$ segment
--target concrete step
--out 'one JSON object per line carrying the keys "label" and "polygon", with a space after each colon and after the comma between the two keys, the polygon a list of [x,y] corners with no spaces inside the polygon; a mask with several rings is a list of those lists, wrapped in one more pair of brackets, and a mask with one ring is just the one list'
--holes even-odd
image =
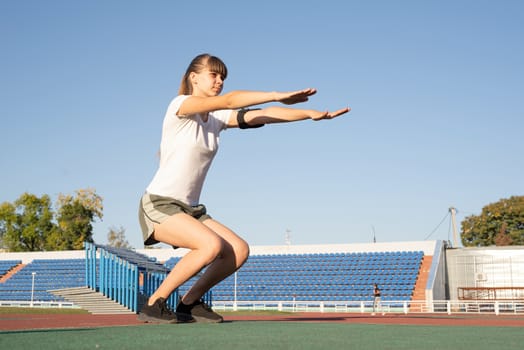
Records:
{"label": "concrete step", "polygon": [[77,288],[71,288],[52,290],[48,291],[54,295],[62,297],[68,301],[71,302],[93,314],[134,314],[134,312],[122,305],[108,298],[102,294],[93,290],[88,287],[81,287]]}

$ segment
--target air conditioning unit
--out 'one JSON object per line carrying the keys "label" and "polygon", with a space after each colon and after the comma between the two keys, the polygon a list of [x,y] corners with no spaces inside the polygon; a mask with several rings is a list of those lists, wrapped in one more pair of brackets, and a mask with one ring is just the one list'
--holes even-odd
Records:
{"label": "air conditioning unit", "polygon": [[476,273],[475,274],[475,280],[478,281],[485,281],[487,280],[487,276],[486,273],[482,272],[478,272]]}

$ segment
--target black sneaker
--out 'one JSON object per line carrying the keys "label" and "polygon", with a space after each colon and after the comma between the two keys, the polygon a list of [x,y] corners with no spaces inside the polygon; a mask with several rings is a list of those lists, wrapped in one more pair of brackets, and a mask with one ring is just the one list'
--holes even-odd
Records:
{"label": "black sneaker", "polygon": [[175,312],[179,315],[186,315],[190,316],[198,323],[223,323],[223,317],[215,312],[205,303],[201,299],[189,305],[185,304],[180,300]]}
{"label": "black sneaker", "polygon": [[188,323],[196,321],[189,315],[179,315],[168,308],[166,304],[166,300],[163,298],[158,298],[153,305],[149,306],[146,302],[143,306],[138,315],[138,318],[140,321],[154,323]]}

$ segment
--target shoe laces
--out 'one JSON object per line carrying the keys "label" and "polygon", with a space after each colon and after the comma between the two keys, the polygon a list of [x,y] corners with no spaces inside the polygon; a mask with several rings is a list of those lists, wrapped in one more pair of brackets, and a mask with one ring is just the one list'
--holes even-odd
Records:
{"label": "shoe laces", "polygon": [[165,314],[169,315],[171,316],[176,314],[171,310],[169,308],[166,303],[166,301],[165,299],[161,299],[159,303],[160,311],[162,315]]}
{"label": "shoe laces", "polygon": [[201,307],[205,309],[207,311],[212,311],[211,307],[204,302],[204,301],[200,299],[201,300],[199,300],[192,305],[194,306],[201,305]]}

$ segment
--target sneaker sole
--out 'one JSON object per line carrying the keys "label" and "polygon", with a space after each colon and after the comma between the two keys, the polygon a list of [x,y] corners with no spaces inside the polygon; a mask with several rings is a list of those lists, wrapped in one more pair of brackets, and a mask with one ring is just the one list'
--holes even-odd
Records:
{"label": "sneaker sole", "polygon": [[223,323],[223,318],[217,319],[212,319],[204,317],[198,316],[193,315],[193,317],[196,323]]}
{"label": "sneaker sole", "polygon": [[177,323],[194,323],[197,321],[190,315],[189,315],[181,313],[176,313],[177,315]]}
{"label": "sneaker sole", "polygon": [[167,324],[171,324],[178,323],[178,321],[176,319],[170,320],[161,319],[150,316],[143,314],[139,314],[138,316],[138,320],[146,323],[150,323]]}

